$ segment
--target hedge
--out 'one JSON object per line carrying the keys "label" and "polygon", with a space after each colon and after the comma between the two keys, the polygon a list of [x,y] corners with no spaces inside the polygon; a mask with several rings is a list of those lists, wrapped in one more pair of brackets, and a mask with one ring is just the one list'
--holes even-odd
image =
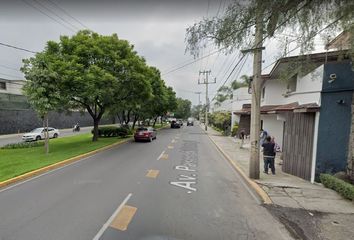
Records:
{"label": "hedge", "polygon": [[329,174],[320,174],[320,179],[323,185],[326,186],[326,187],[334,190],[344,197],[350,200],[354,201],[354,185],[353,185],[335,177]]}
{"label": "hedge", "polygon": [[[106,126],[104,127],[99,127],[98,129],[98,133],[99,137],[125,137],[130,134],[129,129],[128,129],[124,127]],[[91,132],[93,133],[93,129]]]}
{"label": "hedge", "polygon": [[35,141],[37,142],[25,142],[13,143],[5,145],[0,149],[14,149],[29,148],[41,146],[45,145],[44,144],[44,142],[40,141],[42,142]]}

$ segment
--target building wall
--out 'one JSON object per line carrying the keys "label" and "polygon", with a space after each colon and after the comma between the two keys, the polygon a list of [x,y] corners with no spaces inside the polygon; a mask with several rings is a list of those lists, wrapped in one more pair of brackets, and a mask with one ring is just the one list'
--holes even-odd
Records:
{"label": "building wall", "polygon": [[[24,83],[24,81],[14,80],[10,80],[0,79],[1,82],[6,82],[6,90],[0,89],[0,93],[7,93],[20,95],[24,94],[22,92],[22,87]],[[12,81],[13,83],[10,82]]]}
{"label": "building wall", "polygon": [[[321,105],[319,125],[319,129],[317,149],[316,170],[316,175],[324,172],[333,173],[346,170],[351,121],[352,117],[352,111],[351,107],[354,85],[354,75],[350,63],[331,63],[325,65],[324,74],[323,91],[321,97]],[[337,78],[332,84],[328,82],[330,74],[336,74]]]}
{"label": "building wall", "polygon": [[264,86],[265,87],[265,91],[264,98],[261,99],[261,105],[276,105],[285,104],[286,102],[286,98],[284,98],[283,94],[285,94],[286,90],[286,85],[285,83],[281,81],[276,79],[272,79],[267,81]]}
{"label": "building wall", "polygon": [[268,115],[263,115],[262,114],[261,119],[263,122],[263,129],[267,131],[270,136],[275,137],[276,144],[277,142],[282,150],[283,142],[283,131],[284,121],[278,119],[276,114],[270,114]]}
{"label": "building wall", "polygon": [[284,81],[276,79],[268,80],[265,85],[265,92],[264,97],[262,100],[261,105],[275,105],[286,104],[294,102],[298,102],[300,104],[312,103],[316,103],[320,105],[321,92],[322,88],[322,84],[324,65],[321,65],[313,71],[306,75],[301,77],[297,77],[296,91],[285,95],[287,91],[287,83]]}
{"label": "building wall", "polygon": [[[243,105],[246,104],[250,104],[251,102],[252,95],[248,93],[248,87],[243,87],[234,91],[233,95],[232,108],[232,112],[241,110]],[[240,116],[238,115],[232,114],[232,121],[231,119],[232,127],[235,123],[240,123]]]}
{"label": "building wall", "polygon": [[[36,112],[31,109],[18,110],[8,109],[0,109],[0,134],[8,134],[22,132],[26,132],[35,128],[42,126],[42,121],[38,116]],[[73,112],[69,114],[52,112],[49,116],[49,126],[56,128],[70,128],[79,121],[80,126],[93,126],[93,121],[91,117],[87,112],[83,113],[77,112]],[[101,124],[109,124],[113,122],[109,119],[102,119]]]}

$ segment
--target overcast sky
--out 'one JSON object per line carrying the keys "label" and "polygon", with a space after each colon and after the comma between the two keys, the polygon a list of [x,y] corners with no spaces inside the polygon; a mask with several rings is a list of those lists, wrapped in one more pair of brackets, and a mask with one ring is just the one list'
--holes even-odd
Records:
{"label": "overcast sky", "polygon": [[[205,100],[205,85],[198,85],[198,70],[212,70],[212,78],[216,77],[217,84],[210,85],[210,99],[212,99],[217,89],[226,79],[235,64],[239,59],[237,52],[228,55],[216,54],[173,72],[167,73],[194,59],[185,50],[185,38],[186,28],[205,17],[209,17],[222,14],[230,0],[176,0],[114,1],[102,0],[98,1],[90,0],[83,1],[55,0],[0,0],[0,43],[9,44],[35,51],[41,51],[48,40],[58,40],[61,35],[73,35],[79,29],[86,27],[100,34],[107,35],[117,33],[120,38],[125,39],[134,44],[138,53],[147,59],[147,63],[160,69],[167,84],[173,87],[179,97],[190,99],[194,104],[198,104],[198,96],[195,92],[202,92],[201,99],[203,104]],[[22,64],[22,59],[34,55],[26,52],[0,46],[0,78],[11,79],[23,78],[22,73],[18,71]],[[274,61],[279,54],[279,44],[273,41],[265,44],[266,48],[263,59],[265,66]],[[232,75],[229,82],[242,74],[252,75],[252,56],[249,56]],[[215,48],[211,47],[202,51],[203,55],[213,52]]]}

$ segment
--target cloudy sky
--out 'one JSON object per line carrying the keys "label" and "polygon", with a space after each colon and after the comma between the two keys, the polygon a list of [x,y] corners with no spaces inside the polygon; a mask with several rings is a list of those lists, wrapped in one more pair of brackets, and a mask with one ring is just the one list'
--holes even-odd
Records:
{"label": "cloudy sky", "polygon": [[[203,70],[211,70],[213,78],[216,78],[216,84],[210,85],[210,99],[212,99],[216,91],[224,82],[240,57],[238,52],[226,55],[222,53],[217,53],[187,66],[181,67],[194,60],[185,50],[185,36],[186,28],[205,17],[220,15],[224,12],[230,0],[158,0],[125,0],[102,0],[98,1],[90,0],[83,1],[55,0],[0,0],[0,43],[8,44],[34,51],[42,51],[47,40],[58,40],[61,35],[72,35],[80,29],[87,28],[104,35],[109,35],[116,32],[120,38],[130,41],[135,47],[139,54],[145,57],[149,65],[155,66],[161,70],[164,79],[168,85],[173,87],[179,97],[190,99],[194,104],[198,104],[198,95],[194,92],[202,92],[201,99],[205,103],[205,85],[198,85],[198,71]],[[24,78],[19,70],[22,58],[28,58],[34,54],[5,47],[0,45],[0,78],[11,79]],[[279,44],[274,41],[265,43],[264,60],[265,66],[273,62],[279,54]],[[239,65],[231,75],[229,82],[244,74],[252,75],[252,56],[248,56],[246,60]],[[215,50],[212,45],[202,51],[202,55],[207,55]],[[182,67],[174,72],[170,71]]]}

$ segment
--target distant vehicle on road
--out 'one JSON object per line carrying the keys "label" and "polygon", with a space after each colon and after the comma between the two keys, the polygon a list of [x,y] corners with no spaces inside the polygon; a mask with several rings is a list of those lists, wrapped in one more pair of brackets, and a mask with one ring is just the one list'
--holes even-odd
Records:
{"label": "distant vehicle on road", "polygon": [[[37,141],[45,138],[45,128],[37,128],[28,133],[26,133],[22,136],[22,140],[27,141]],[[48,127],[48,130],[49,138],[55,138],[59,137],[60,134],[58,129],[52,128],[53,127]]]}
{"label": "distant vehicle on road", "polygon": [[73,128],[73,132],[79,132],[80,131],[80,127],[79,124],[75,124]]}
{"label": "distant vehicle on road", "polygon": [[173,120],[171,123],[171,128],[180,128],[181,126],[178,121]]}
{"label": "distant vehicle on road", "polygon": [[178,119],[177,122],[181,125],[179,126],[183,126],[183,120],[182,119]]}
{"label": "distant vehicle on road", "polygon": [[188,118],[187,122],[187,126],[193,126],[194,124],[194,119],[192,118]]}
{"label": "distant vehicle on road", "polygon": [[157,137],[157,132],[154,128],[150,127],[139,127],[136,131],[134,135],[134,138],[136,142],[142,140],[152,142],[154,138],[155,140]]}

